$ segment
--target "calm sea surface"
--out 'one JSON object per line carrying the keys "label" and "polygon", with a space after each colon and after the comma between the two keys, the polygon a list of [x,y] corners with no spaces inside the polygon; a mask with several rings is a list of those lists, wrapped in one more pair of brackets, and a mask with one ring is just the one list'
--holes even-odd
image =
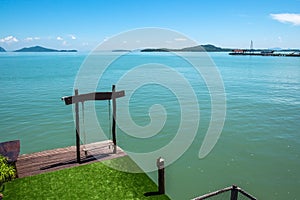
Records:
{"label": "calm sea surface", "polygon": [[[195,71],[185,67],[182,61],[163,53],[135,53],[125,60],[120,59],[104,74],[97,87],[98,91],[111,91],[111,85],[117,82],[119,78],[135,65],[146,63],[161,63],[170,65],[186,77],[191,84],[198,99],[201,117],[198,133],[192,144],[181,158],[166,168],[167,192],[172,199],[188,199],[235,184],[241,187],[260,199],[299,199],[300,175],[300,58],[276,57],[233,57],[223,53],[215,53],[209,54],[221,74],[225,87],[227,111],[225,124],[221,135],[216,145],[209,155],[203,159],[198,158],[199,150],[209,124],[211,107],[209,92],[203,80],[195,75]],[[28,153],[61,147],[75,145],[75,138],[72,106],[65,106],[60,97],[73,95],[74,81],[82,63],[86,59],[86,54],[76,53],[0,53],[0,142],[21,139],[21,153]],[[139,138],[128,136],[118,128],[118,143],[124,150],[142,152],[148,152],[162,147],[174,138],[180,123],[180,116],[179,103],[175,94],[167,88],[156,84],[143,85],[132,96],[130,102],[130,114],[135,123],[141,126],[146,126],[150,121],[148,110],[154,103],[163,105],[167,114],[167,119],[162,130],[155,136],[148,138]],[[109,135],[110,125],[108,102],[96,102],[96,109],[99,122],[105,134]],[[97,128],[87,125],[85,138],[82,138],[83,142],[89,142],[103,140],[95,135]],[[193,58],[198,55],[193,53],[184,55]],[[151,178],[156,179],[156,173],[148,173]],[[101,55],[104,60],[111,55]],[[180,89],[180,85],[173,84]],[[89,123],[87,118],[85,124]]]}

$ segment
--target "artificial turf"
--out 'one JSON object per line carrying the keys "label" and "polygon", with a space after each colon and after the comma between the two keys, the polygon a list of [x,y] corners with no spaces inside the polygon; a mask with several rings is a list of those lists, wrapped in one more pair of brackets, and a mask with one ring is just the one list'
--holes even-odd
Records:
{"label": "artificial turf", "polygon": [[[157,185],[144,173],[132,173],[124,172],[113,169],[102,163],[96,163],[90,164],[38,175],[34,176],[16,179],[10,182],[5,183],[3,192],[4,196],[3,200],[14,200],[23,199],[21,200],[60,199],[64,200],[73,199],[116,199],[120,200],[131,199],[159,199],[164,200],[169,198],[165,195],[145,196],[145,193],[153,192],[157,191]],[[132,166],[135,165],[131,159],[128,156],[103,162],[107,162],[122,166],[126,163]]]}

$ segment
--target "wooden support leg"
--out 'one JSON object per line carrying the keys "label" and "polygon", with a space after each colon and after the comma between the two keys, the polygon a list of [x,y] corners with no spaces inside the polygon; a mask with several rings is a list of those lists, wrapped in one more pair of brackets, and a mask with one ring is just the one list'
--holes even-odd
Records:
{"label": "wooden support leg", "polygon": [[[81,163],[80,152],[80,137],[79,122],[79,104],[77,101],[75,104],[75,111],[76,119],[75,117],[76,129],[76,148],[77,162],[80,163]],[[75,89],[75,96],[79,95],[78,94],[78,89]]]}
{"label": "wooden support leg", "polygon": [[116,99],[114,94],[115,92],[115,85],[112,85],[112,100],[113,112],[112,127],[112,138],[114,147],[113,148],[113,153],[116,153],[117,152],[117,148],[116,133]]}

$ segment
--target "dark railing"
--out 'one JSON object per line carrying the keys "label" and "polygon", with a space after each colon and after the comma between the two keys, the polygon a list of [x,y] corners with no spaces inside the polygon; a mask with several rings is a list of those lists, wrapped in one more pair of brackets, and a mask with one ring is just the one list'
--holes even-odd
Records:
{"label": "dark railing", "polygon": [[191,200],[197,200],[212,199],[215,197],[219,197],[220,195],[224,195],[224,199],[235,200],[243,199],[258,200],[250,194],[235,185],[234,185],[230,187],[229,187],[213,192],[203,195],[199,197],[197,197]]}

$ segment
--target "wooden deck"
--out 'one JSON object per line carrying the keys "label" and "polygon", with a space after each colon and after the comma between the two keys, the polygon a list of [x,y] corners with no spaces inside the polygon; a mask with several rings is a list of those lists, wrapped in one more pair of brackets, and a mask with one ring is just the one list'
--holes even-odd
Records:
{"label": "wooden deck", "polygon": [[19,178],[43,173],[81,165],[115,158],[125,156],[126,154],[121,148],[117,147],[117,153],[113,154],[112,142],[108,140],[107,141],[99,142],[86,145],[84,146],[87,151],[87,155],[81,146],[81,164],[77,163],[76,154],[76,146],[62,148],[29,154],[24,154],[19,156],[16,163],[17,170]]}

